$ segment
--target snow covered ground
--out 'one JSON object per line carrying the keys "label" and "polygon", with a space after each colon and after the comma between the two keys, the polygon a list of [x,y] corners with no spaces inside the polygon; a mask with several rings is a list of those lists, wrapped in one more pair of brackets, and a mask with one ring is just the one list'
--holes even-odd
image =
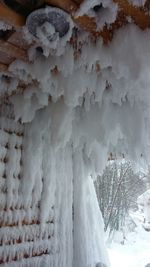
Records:
{"label": "snow covered ground", "polygon": [[138,226],[138,228],[134,231],[136,232],[129,233],[127,236],[127,240],[126,240],[124,245],[114,242],[110,245],[109,246],[108,251],[110,259],[111,267],[144,267],[147,265],[146,264],[150,263],[150,232],[146,232],[142,227],[143,226]]}

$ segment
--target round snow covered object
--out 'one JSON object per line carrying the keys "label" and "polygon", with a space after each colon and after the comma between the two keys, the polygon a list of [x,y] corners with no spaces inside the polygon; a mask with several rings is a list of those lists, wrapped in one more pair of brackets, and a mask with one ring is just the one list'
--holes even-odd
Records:
{"label": "round snow covered object", "polygon": [[[40,39],[41,35],[45,37],[50,42],[54,42],[57,38],[57,37],[61,38],[65,36],[69,31],[70,29],[70,25],[67,13],[63,11],[58,8],[49,7],[43,8],[36,10],[30,14],[27,18],[26,24],[30,33],[34,36]],[[39,33],[39,29],[40,31],[40,36]]]}

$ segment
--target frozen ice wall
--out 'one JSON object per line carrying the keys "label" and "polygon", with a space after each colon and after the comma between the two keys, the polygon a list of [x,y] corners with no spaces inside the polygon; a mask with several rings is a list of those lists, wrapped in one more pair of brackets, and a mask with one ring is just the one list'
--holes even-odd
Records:
{"label": "frozen ice wall", "polygon": [[[74,148],[84,143],[88,156],[92,162],[93,170],[100,171],[105,163],[110,145],[114,145],[118,143],[118,138],[124,140],[122,149],[122,153],[128,154],[131,158],[139,161],[142,154],[146,160],[149,158],[149,110],[150,96],[149,92],[150,52],[148,44],[150,40],[149,30],[142,31],[132,24],[119,30],[110,44],[104,46],[101,40],[93,42],[85,35],[74,37],[71,46],[68,42],[63,49],[49,50],[49,56],[46,58],[35,49],[31,49],[32,58],[36,58],[33,64],[25,63],[18,61],[11,64],[10,70],[22,79],[25,83],[30,84],[23,94],[17,95],[11,98],[13,105],[14,103],[16,120],[20,119],[24,122],[32,121],[37,111],[62,99],[69,113],[68,118],[66,116],[66,130],[63,136],[62,142],[67,139],[72,141]],[[59,115],[56,119],[60,120]]]}
{"label": "frozen ice wall", "polygon": [[62,99],[58,103],[52,104],[46,108],[37,112],[35,117],[31,123],[27,124],[26,129],[26,136],[24,144],[25,148],[23,155],[24,168],[25,172],[22,183],[22,190],[23,203],[26,203],[26,208],[37,201],[40,201],[40,221],[43,227],[49,216],[50,206],[54,206],[54,235],[53,252],[55,253],[54,266],[75,267],[80,267],[87,266],[95,267],[97,263],[107,264],[107,256],[105,250],[103,231],[103,221],[101,217],[91,176],[90,164],[84,147],[84,143],[75,148],[72,141],[71,132],[72,116],[74,116],[70,108],[67,107]]}

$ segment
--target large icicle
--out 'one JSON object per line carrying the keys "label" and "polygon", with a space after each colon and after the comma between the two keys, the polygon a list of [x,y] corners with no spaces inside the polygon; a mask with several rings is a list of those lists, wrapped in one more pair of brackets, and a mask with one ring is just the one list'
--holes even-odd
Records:
{"label": "large icicle", "polygon": [[74,180],[74,204],[73,208],[74,228],[74,256],[73,267],[78,267],[89,266],[93,267],[98,266],[108,266],[108,261],[105,250],[104,238],[104,234],[103,230],[104,226],[102,217],[99,208],[93,182],[85,162],[83,158],[87,156],[84,154],[84,150],[81,148],[76,150],[73,158]]}

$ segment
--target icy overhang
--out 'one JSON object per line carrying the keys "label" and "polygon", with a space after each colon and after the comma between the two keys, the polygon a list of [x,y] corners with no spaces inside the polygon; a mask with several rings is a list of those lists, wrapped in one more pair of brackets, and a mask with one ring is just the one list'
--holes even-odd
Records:
{"label": "icy overhang", "polygon": [[[74,27],[71,26],[72,31],[66,40],[70,45],[74,47],[77,37],[75,33],[78,32],[84,36],[82,43],[85,39],[89,42],[87,35],[95,41],[99,38],[101,38],[106,45],[111,41],[117,29],[127,24],[134,23],[142,29],[149,28],[150,24],[149,9],[148,1],[144,0],[143,1],[135,0],[130,1],[124,0],[96,0],[92,1],[86,0],[53,0],[39,1],[35,6],[28,1],[18,1],[17,7],[12,1],[4,0],[0,2],[0,69],[1,73],[10,77],[14,76],[9,67],[15,59],[30,62],[32,61],[28,53],[30,48],[34,46],[41,52],[41,41],[36,37],[28,22],[27,25],[29,30],[34,36],[28,34],[25,26],[31,13],[38,10],[37,17],[39,16],[40,8],[46,6],[62,10],[69,15]],[[85,38],[85,32],[87,33]]]}
{"label": "icy overhang", "polygon": [[[95,158],[99,157],[99,151],[103,151],[104,156],[100,157],[99,162],[105,162],[110,145],[120,143],[124,153],[129,151],[132,158],[139,159],[141,154],[147,158],[149,154],[147,145],[149,141],[149,105],[150,101],[149,86],[149,70],[150,55],[149,44],[149,30],[150,18],[148,14],[148,5],[147,1],[140,6],[124,0],[116,1],[91,1],[86,1],[74,4],[78,5],[78,9],[71,12],[67,9],[69,2],[62,8],[60,4],[64,5],[65,1],[58,1],[54,8],[46,7],[44,16],[48,14],[49,10],[54,10],[59,17],[69,24],[69,30],[66,35],[62,36],[57,24],[49,20],[40,25],[44,13],[39,14],[40,20],[37,20],[37,31],[34,37],[35,29],[29,33],[30,27],[7,22],[3,19],[1,26],[3,36],[0,41],[0,59],[4,58],[1,64],[1,102],[6,98],[14,104],[15,119],[24,122],[32,121],[37,111],[51,105],[57,114],[56,110],[62,102],[64,111],[59,118],[59,123],[64,120],[68,133],[66,140],[72,140],[78,146],[81,140],[87,144],[88,154]],[[85,22],[84,17],[90,21],[85,28],[80,22]],[[96,27],[91,30],[87,28],[92,25],[93,20]],[[13,10],[13,19],[16,18]],[[122,137],[125,144],[122,145]]]}

